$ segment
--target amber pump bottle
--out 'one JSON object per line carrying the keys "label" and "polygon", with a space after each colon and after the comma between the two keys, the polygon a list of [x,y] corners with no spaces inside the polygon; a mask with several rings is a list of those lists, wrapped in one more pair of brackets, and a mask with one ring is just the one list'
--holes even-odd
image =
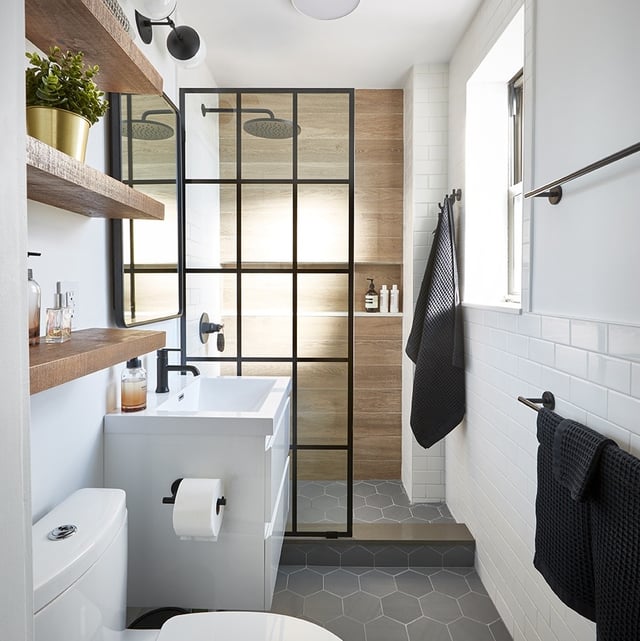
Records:
{"label": "amber pump bottle", "polygon": [[121,379],[121,408],[122,412],[134,412],[146,409],[147,385],[147,375],[146,370],[142,367],[140,359],[137,357],[126,362],[126,367],[123,371]]}
{"label": "amber pump bottle", "polygon": [[368,290],[365,295],[365,311],[367,312],[374,313],[379,311],[379,297],[374,285],[374,278],[368,278],[369,284]]}

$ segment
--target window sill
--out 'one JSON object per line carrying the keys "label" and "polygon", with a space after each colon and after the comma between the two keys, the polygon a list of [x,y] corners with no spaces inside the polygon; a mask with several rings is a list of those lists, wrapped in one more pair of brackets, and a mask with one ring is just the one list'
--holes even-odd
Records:
{"label": "window sill", "polygon": [[491,311],[495,311],[513,314],[522,314],[522,307],[521,303],[507,302],[499,302],[491,304],[463,301],[461,305],[465,308],[479,309]]}

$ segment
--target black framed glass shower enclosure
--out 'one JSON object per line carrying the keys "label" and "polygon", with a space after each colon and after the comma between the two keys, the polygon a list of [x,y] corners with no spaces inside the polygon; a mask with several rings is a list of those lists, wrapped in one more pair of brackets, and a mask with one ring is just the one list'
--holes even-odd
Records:
{"label": "black framed glass shower enclosure", "polygon": [[[288,535],[352,536],[353,429],[354,173],[354,91],[350,89],[186,89],[180,90],[180,111],[183,116],[185,235],[184,315],[181,324],[183,357],[209,375],[286,375],[292,378],[291,457],[291,501]],[[205,311],[213,322],[224,324],[225,350],[217,352],[215,340],[202,345],[197,324]]]}

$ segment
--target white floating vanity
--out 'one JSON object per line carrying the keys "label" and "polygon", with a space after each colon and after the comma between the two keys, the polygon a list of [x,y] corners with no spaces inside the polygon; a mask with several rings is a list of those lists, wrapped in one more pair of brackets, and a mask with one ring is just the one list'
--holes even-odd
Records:
{"label": "white floating vanity", "polygon": [[[286,377],[197,377],[179,392],[162,395],[157,406],[137,413],[115,413],[105,416],[105,486],[126,490],[129,525],[128,604],[133,607],[177,606],[186,608],[265,610],[270,609],[289,506],[289,476],[290,379]],[[218,541],[181,540],[175,535],[172,524],[173,505],[162,503],[163,497],[171,496],[171,484],[178,478],[220,478],[224,481],[226,504]]]}

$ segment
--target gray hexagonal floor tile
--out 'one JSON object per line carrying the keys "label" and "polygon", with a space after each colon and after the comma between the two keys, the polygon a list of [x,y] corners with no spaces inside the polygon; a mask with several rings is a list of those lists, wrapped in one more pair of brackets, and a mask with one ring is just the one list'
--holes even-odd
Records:
{"label": "gray hexagonal floor tile", "polygon": [[376,487],[371,484],[363,482],[354,483],[353,491],[354,495],[365,497],[376,493]]}
{"label": "gray hexagonal floor tile", "polygon": [[437,507],[432,506],[428,504],[420,504],[412,506],[411,510],[414,518],[418,518],[426,521],[430,521],[441,517],[440,512]]}
{"label": "gray hexagonal floor tile", "polygon": [[305,617],[321,624],[343,615],[342,599],[328,592],[322,591],[309,596],[304,599],[303,613]]}
{"label": "gray hexagonal floor tile", "polygon": [[309,498],[313,498],[325,494],[324,487],[318,484],[314,483],[298,483],[298,495]]}
{"label": "gray hexagonal floor tile", "polygon": [[434,590],[428,577],[413,570],[406,570],[395,577],[398,590],[404,593],[418,597],[424,596]]}
{"label": "gray hexagonal floor tile", "polygon": [[347,596],[359,590],[359,582],[357,576],[342,569],[338,569],[324,576],[324,590],[341,597]]}
{"label": "gray hexagonal floor tile", "polygon": [[495,641],[513,641],[512,637],[502,620],[492,623],[489,627],[494,637]]}
{"label": "gray hexagonal floor tile", "polygon": [[408,507],[404,507],[397,505],[393,505],[382,509],[383,517],[390,519],[401,522],[405,521],[411,517],[411,511]]}
{"label": "gray hexagonal floor tile", "polygon": [[302,596],[308,596],[323,589],[323,577],[319,574],[309,569],[305,569],[290,575],[288,581],[288,590]]}
{"label": "gray hexagonal floor tile", "polygon": [[449,625],[449,630],[453,641],[494,641],[494,637],[490,630],[489,626],[477,622],[467,618],[461,618]]}
{"label": "gray hexagonal floor tile", "polygon": [[393,576],[376,570],[373,570],[360,576],[360,586],[363,591],[380,597],[388,595],[397,590],[396,584]]}
{"label": "gray hexagonal floor tile", "polygon": [[382,614],[382,610],[380,598],[363,592],[357,592],[352,595],[348,596],[343,599],[343,607],[344,615],[363,623],[376,619]]}
{"label": "gray hexagonal floor tile", "polygon": [[359,521],[370,523],[370,522],[374,522],[382,518],[383,514],[381,509],[373,507],[367,506],[362,507],[354,509],[354,517]]}
{"label": "gray hexagonal floor tile", "polygon": [[433,585],[434,589],[444,594],[454,597],[459,597],[469,592],[469,587],[464,577],[445,570],[444,570],[435,574],[430,577]]}
{"label": "gray hexagonal floor tile", "polygon": [[289,591],[284,591],[274,595],[270,612],[278,614],[282,614],[297,617],[301,616],[303,612],[304,602],[304,598]]}
{"label": "gray hexagonal floor tile", "polygon": [[348,617],[342,616],[327,623],[324,627],[344,641],[365,641],[365,631],[364,624]]}
{"label": "gray hexagonal floor tile", "polygon": [[435,621],[425,617],[423,617],[407,625],[408,636],[410,641],[451,641],[451,637],[446,625]]}
{"label": "gray hexagonal floor tile", "polygon": [[323,494],[323,495],[315,497],[311,499],[312,507],[313,509],[325,511],[332,508],[338,507],[338,501],[336,498]]}
{"label": "gray hexagonal floor tile", "polygon": [[494,605],[488,596],[471,592],[457,599],[464,616],[485,624],[489,624],[497,621],[500,617]]}
{"label": "gray hexagonal floor tile", "polygon": [[377,485],[376,489],[378,493],[393,496],[406,494],[405,493],[403,486],[401,482],[396,482],[386,481]]}
{"label": "gray hexagonal floor tile", "polygon": [[334,523],[346,523],[347,519],[347,512],[346,507],[341,507],[340,506],[331,508],[326,511],[326,518],[330,521]]}
{"label": "gray hexagonal floor tile", "polygon": [[407,629],[405,625],[387,617],[383,616],[365,624],[366,635],[367,641],[408,641]]}
{"label": "gray hexagonal floor tile", "polygon": [[377,494],[366,497],[365,498],[366,505],[379,508],[382,508],[390,506],[393,504],[392,498],[390,496],[378,494]]}
{"label": "gray hexagonal floor tile", "polygon": [[325,489],[325,493],[330,496],[337,498],[341,498],[346,496],[347,490],[346,483],[337,481],[330,486]]}
{"label": "gray hexagonal floor tile", "polygon": [[442,623],[449,623],[456,620],[463,615],[456,599],[438,592],[432,592],[419,599],[424,616],[428,617]]}
{"label": "gray hexagonal floor tile", "polygon": [[397,592],[396,592],[382,598],[381,601],[384,615],[405,624],[409,623],[422,616],[422,611],[417,598]]}

